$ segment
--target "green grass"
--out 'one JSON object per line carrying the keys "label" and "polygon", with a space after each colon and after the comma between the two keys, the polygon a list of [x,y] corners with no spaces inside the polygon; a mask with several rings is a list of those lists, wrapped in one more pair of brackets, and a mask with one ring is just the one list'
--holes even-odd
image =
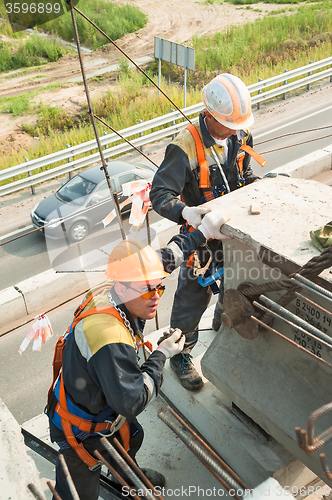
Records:
{"label": "green grass", "polygon": [[[119,5],[106,0],[80,0],[77,6],[77,8],[96,24],[103,31],[113,40],[117,40],[126,34],[131,33],[140,29],[147,23],[147,16],[135,6],[127,4]],[[110,42],[102,35],[87,21],[79,14],[75,13],[79,36],[82,44],[94,49]],[[68,11],[67,13],[41,26],[43,30],[50,32],[54,32],[62,39],[72,42],[75,38],[71,15]]]}
{"label": "green grass", "polygon": [[33,34],[25,40],[20,40],[14,43],[8,42],[0,42],[0,72],[3,72],[18,69],[24,67],[37,66],[44,62],[55,62],[67,52],[70,52],[61,45],[61,46],[52,39],[42,37],[35,34]]}
{"label": "green grass", "polygon": [[29,92],[18,96],[10,97],[0,98],[0,113],[11,113],[15,116],[21,116],[26,115],[28,111],[35,111],[36,107],[33,103],[33,99],[39,94],[45,91],[50,90],[54,90],[58,88],[64,84],[58,83],[54,83],[56,84],[51,84],[34,91]]}
{"label": "green grass", "polygon": [[280,61],[289,61],[296,60],[300,52],[307,51],[310,47],[331,43],[332,33],[332,19],[331,12],[332,2],[326,1],[319,4],[300,6],[297,12],[291,15],[277,16],[266,16],[253,22],[238,26],[230,26],[224,31],[211,36],[194,37],[193,44],[195,51],[196,66],[202,71],[208,72],[217,71],[231,71],[235,69],[243,73],[248,73],[248,68],[258,65],[274,65]]}

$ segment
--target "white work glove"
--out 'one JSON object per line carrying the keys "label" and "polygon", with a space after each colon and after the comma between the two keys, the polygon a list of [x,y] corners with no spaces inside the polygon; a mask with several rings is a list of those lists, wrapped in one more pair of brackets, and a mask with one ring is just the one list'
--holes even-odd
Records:
{"label": "white work glove", "polygon": [[203,207],[190,207],[186,206],[182,211],[182,216],[189,224],[190,225],[196,229],[201,223],[202,219],[202,215],[206,214],[211,211],[210,210],[209,208]]}
{"label": "white work glove", "polygon": [[[182,335],[182,331],[176,328],[172,334],[167,338],[161,342],[156,350],[162,351],[166,357],[168,359],[182,352],[185,342],[185,338],[184,334],[179,342],[177,342]],[[164,336],[166,334],[169,332],[164,332]]]}
{"label": "white work glove", "polygon": [[231,218],[229,214],[223,214],[220,210],[215,210],[210,212],[203,217],[202,222],[198,227],[198,230],[200,230],[206,239],[213,239],[220,240],[229,239],[229,236],[224,235],[220,232],[221,226]]}

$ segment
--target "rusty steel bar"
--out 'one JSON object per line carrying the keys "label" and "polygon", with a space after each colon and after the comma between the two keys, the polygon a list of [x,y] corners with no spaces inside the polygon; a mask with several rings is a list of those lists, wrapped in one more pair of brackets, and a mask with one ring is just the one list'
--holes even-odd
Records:
{"label": "rusty steel bar", "polygon": [[292,279],[291,277],[291,282],[295,282],[301,286],[306,284],[305,288],[307,288],[315,291],[327,298],[331,299],[332,301],[332,293],[320,286],[301,275],[296,273]]}
{"label": "rusty steel bar", "polygon": [[[154,489],[155,489],[153,485],[138,466],[121,444],[118,440],[117,438],[113,438],[112,441],[122,456],[127,462],[140,479],[143,481],[148,488],[154,491]],[[158,499],[163,500],[164,500],[162,496],[161,496],[159,492],[155,492],[155,493],[158,497]]]}
{"label": "rusty steel bar", "polygon": [[299,427],[296,427],[295,430],[299,447],[307,453],[311,453],[315,452],[323,446],[332,439],[332,427],[329,428],[316,437],[314,435],[314,426],[317,419],[327,413],[332,411],[332,402],[323,406],[312,412],[308,419],[307,428],[307,432]]}
{"label": "rusty steel bar", "polygon": [[306,331],[311,333],[320,339],[332,346],[332,339],[327,335],[308,323],[292,313],[280,305],[263,295],[260,295],[259,299],[263,302],[271,307],[273,311],[284,315],[287,319],[291,320],[298,325],[303,327]]}
{"label": "rusty steel bar", "polygon": [[111,443],[104,437],[100,441],[104,447],[111,456],[116,463],[120,466],[123,471],[134,485],[139,489],[144,491],[146,497],[150,500],[154,500],[154,499],[150,492],[146,488],[142,482],[136,475],[129,466],[115,449]]}
{"label": "rusty steel bar", "polygon": [[59,454],[59,460],[63,470],[70,492],[72,496],[73,500],[80,500],[76,489],[74,483],[72,479],[63,455],[64,454]]}
{"label": "rusty steel bar", "polygon": [[[153,80],[134,60],[130,58],[128,54],[119,47],[107,34],[103,31],[90,19],[81,12],[77,7],[73,6],[73,9],[78,13],[85,19],[93,26],[108,40],[139,70],[164,96],[182,115],[189,123],[193,123],[191,121],[185,114],[170,98]],[[67,3],[71,0],[66,0]]]}
{"label": "rusty steel bar", "polygon": [[167,426],[171,428],[184,443],[195,453],[204,465],[207,465],[216,472],[217,476],[216,477],[223,480],[226,484],[229,492],[230,489],[240,490],[241,488],[240,484],[237,482],[224,470],[210,457],[202,450],[200,446],[193,441],[185,432],[178,428],[174,422],[163,412],[159,412],[158,416]]}
{"label": "rusty steel bar", "polygon": [[315,355],[300,345],[293,341],[276,330],[270,326],[264,323],[260,320],[254,316],[251,316],[252,321],[253,320],[262,327],[265,328],[285,340],[312,357],[330,368],[332,368],[331,364]]}
{"label": "rusty steel bar", "polygon": [[47,481],[47,484],[49,488],[53,495],[54,499],[55,500],[62,500],[59,494],[58,494],[50,481]]}
{"label": "rusty steel bar", "polygon": [[72,20],[75,36],[77,48],[78,56],[80,64],[83,82],[85,90],[88,106],[88,110],[93,128],[102,164],[101,168],[105,175],[109,190],[113,197],[115,204],[115,208],[119,223],[122,236],[124,240],[126,236],[124,229],[117,193],[114,193],[111,184],[110,179],[107,168],[107,164],[105,160],[99,136],[96,126],[92,105],[90,97],[89,88],[87,82],[81,50],[79,37],[74,10],[74,6],[72,0],[66,0],[70,7]]}
{"label": "rusty steel bar", "polygon": [[213,459],[215,459],[220,465],[222,467],[234,478],[234,480],[238,482],[242,488],[249,490],[250,489],[242,480],[221,458],[217,453],[215,453],[213,449],[195,432],[193,430],[172,408],[168,405],[167,409],[180,423],[187,431],[191,433],[200,444],[209,452]]}
{"label": "rusty steel bar", "polygon": [[304,296],[298,292],[295,292],[295,295],[321,311],[325,314],[326,314],[332,317],[332,312],[330,311],[329,311],[318,304],[314,302],[308,298]]}
{"label": "rusty steel bar", "polygon": [[[283,317],[279,315],[275,312],[271,310],[259,303],[255,301],[254,300],[253,305],[265,312],[265,313],[262,319],[261,317],[262,324],[266,327],[266,323],[262,321],[264,317],[270,315],[285,322],[290,325],[290,326],[307,335],[317,340],[317,337],[313,334],[304,328],[294,323],[288,319]],[[320,339],[320,341],[324,343],[325,345],[328,348],[332,345]],[[306,321],[304,325],[307,325]]]}
{"label": "rusty steel bar", "polygon": [[35,485],[33,483],[29,483],[27,486],[29,490],[37,500],[45,500],[45,498],[44,494],[39,492]]}
{"label": "rusty steel bar", "polygon": [[331,480],[332,478],[332,473],[331,473],[326,461],[326,457],[324,453],[322,453],[321,452],[320,457],[321,464],[326,475],[327,479]]}
{"label": "rusty steel bar", "polygon": [[314,437],[314,425],[317,419],[327,413],[332,411],[332,402],[319,408],[313,412],[310,416],[308,420],[308,424],[307,428],[308,432],[308,441],[310,445],[319,440],[325,440],[329,435],[329,441],[332,437],[332,427],[331,427],[316,437]]}
{"label": "rusty steel bar", "polygon": [[[130,489],[130,487],[126,481],[120,475],[110,464],[96,449],[93,454],[102,462],[104,466],[106,466],[111,473],[112,475],[121,485],[126,487]],[[134,494],[130,496],[136,500],[142,500],[140,499],[142,498],[135,494]]]}

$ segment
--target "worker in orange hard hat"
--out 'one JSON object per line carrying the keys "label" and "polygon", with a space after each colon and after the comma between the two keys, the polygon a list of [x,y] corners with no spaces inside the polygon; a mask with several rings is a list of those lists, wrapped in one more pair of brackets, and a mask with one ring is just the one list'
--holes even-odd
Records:
{"label": "worker in orange hard hat", "polygon": [[[205,108],[200,114],[198,123],[187,126],[166,149],[165,156],[153,179],[150,197],[154,210],[161,215],[181,225],[180,232],[185,233],[197,228],[208,209],[203,203],[219,197],[253,182],[260,178],[253,174],[250,164],[250,155],[260,162],[265,163],[263,159],[252,149],[253,143],[252,135],[248,129],[254,121],[251,109],[250,94],[245,84],[236,76],[226,73],[217,76],[202,89],[202,98]],[[212,326],[217,331],[221,324],[221,309],[223,294],[223,258],[222,241],[213,241],[208,244],[208,248],[202,246],[197,249],[196,259],[191,259],[181,267],[171,315],[171,326],[178,326],[186,336],[186,343],[182,353],[173,357],[170,363],[180,382],[186,389],[194,391],[202,388],[204,383],[191,361],[190,353],[198,339],[198,328],[199,322],[210,301],[212,293],[219,293],[219,299],[216,306]],[[204,277],[197,277],[197,266],[204,268],[209,261]]]}
{"label": "worker in orange hard hat", "polygon": [[[157,395],[163,380],[162,374],[165,361],[183,350],[184,338],[180,339],[181,331],[177,330],[160,343],[140,367],[137,358],[139,347],[144,342],[143,331],[145,321],[155,317],[159,300],[165,289],[162,280],[184,261],[200,245],[212,238],[223,238],[220,228],[226,218],[221,212],[211,212],[204,217],[198,229],[187,235],[177,235],[168,244],[158,252],[133,240],[125,240],[116,246],[110,254],[106,271],[106,282],[90,290],[83,302],[76,310],[73,321],[63,338],[59,338],[54,359],[54,380],[49,392],[47,411],[50,421],[51,440],[57,442],[64,457],[78,493],[80,500],[97,500],[99,495],[100,463],[94,454],[95,450],[107,457],[116,471],[122,476],[123,472],[109,456],[100,442],[100,436],[117,437],[133,460],[143,441],[143,430],[136,418]],[[58,460],[56,468],[56,491],[63,500],[72,499],[63,468]],[[164,486],[165,480],[163,475],[150,469],[141,469],[155,486]]]}

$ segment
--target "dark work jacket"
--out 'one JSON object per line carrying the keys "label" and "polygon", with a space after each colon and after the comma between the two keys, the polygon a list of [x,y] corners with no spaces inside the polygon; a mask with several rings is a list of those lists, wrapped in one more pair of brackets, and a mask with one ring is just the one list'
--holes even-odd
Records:
{"label": "dark work jacket", "polygon": [[[195,142],[190,132],[185,128],[167,148],[164,159],[154,176],[150,197],[154,210],[162,216],[180,224],[185,222],[181,214],[184,206],[198,206],[203,193],[199,186],[199,168],[197,164],[197,159]],[[223,148],[218,146],[209,133],[204,122],[205,111],[201,111],[199,118],[199,129],[202,137],[206,155],[209,165],[212,188],[222,186],[224,182],[210,149],[213,145],[219,158],[230,187],[230,191],[237,189],[238,168],[236,161],[242,141],[233,135],[229,138],[227,160],[223,154]],[[250,157],[246,152],[243,163],[243,176],[247,185],[260,177],[254,175],[250,166]],[[253,147],[253,140],[249,131],[238,131],[244,139],[246,144]],[[183,201],[179,199],[182,194]]]}

